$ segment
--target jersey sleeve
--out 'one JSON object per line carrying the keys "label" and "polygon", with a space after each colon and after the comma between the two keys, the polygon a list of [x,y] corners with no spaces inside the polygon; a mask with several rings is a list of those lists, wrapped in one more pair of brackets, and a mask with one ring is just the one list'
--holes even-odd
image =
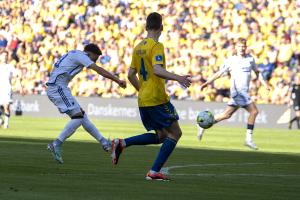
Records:
{"label": "jersey sleeve", "polygon": [[162,44],[161,43],[157,43],[153,48],[151,53],[152,65],[152,66],[157,65],[164,65],[164,48]]}
{"label": "jersey sleeve", "polygon": [[[78,53],[74,53],[73,57],[74,55],[74,57],[78,63],[79,64],[84,66],[88,68],[89,67],[94,63],[87,55],[86,53],[82,52]],[[70,53],[72,53],[71,51]]]}

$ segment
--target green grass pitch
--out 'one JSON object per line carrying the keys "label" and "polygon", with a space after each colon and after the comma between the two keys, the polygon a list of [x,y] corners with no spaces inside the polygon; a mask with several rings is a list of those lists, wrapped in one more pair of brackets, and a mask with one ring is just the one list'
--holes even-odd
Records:
{"label": "green grass pitch", "polygon": [[[159,146],[136,146],[126,149],[119,162],[118,166],[112,166],[110,157],[92,137],[81,128],[63,145],[63,156],[65,163],[61,165],[57,164],[46,149],[46,145],[57,136],[67,122],[67,118],[44,118],[12,117],[9,130],[0,129],[0,200],[7,200],[13,199],[22,200],[37,200],[60,199],[84,200],[97,199],[112,200],[135,199],[140,200],[147,199],[164,200],[189,199],[243,200],[247,199],[256,200],[280,200],[299,199],[300,195],[300,130],[255,129],[254,139],[260,149],[256,152],[243,146],[245,128],[227,128],[216,126],[207,131],[201,143],[196,140],[196,126],[182,124],[183,136],[178,145],[165,166],[172,181],[168,182],[151,182],[144,179],[146,173],[151,166],[159,150]],[[105,137],[127,137],[146,132],[140,122],[92,120]]]}

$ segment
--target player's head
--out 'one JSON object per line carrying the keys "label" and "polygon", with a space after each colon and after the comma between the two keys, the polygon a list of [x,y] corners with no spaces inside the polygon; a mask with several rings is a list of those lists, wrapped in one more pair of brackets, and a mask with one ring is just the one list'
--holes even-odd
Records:
{"label": "player's head", "polygon": [[235,44],[235,48],[237,52],[237,55],[242,55],[243,57],[246,53],[247,46],[247,42],[245,38],[238,38]]}
{"label": "player's head", "polygon": [[96,62],[100,55],[102,55],[102,53],[100,49],[96,44],[90,43],[91,44],[87,44],[84,48],[84,50],[87,54],[88,53],[89,58],[93,61]]}
{"label": "player's head", "polygon": [[148,32],[151,31],[160,35],[162,30],[163,30],[162,20],[162,16],[158,13],[156,12],[152,12],[154,13],[150,13],[147,17],[146,22],[146,29]]}

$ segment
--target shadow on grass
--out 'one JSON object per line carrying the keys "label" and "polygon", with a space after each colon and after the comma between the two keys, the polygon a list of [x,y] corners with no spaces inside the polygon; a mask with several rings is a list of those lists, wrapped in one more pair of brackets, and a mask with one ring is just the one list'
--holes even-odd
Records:
{"label": "shadow on grass", "polygon": [[300,194],[300,156],[291,154],[278,154],[255,151],[237,151],[205,149],[178,148],[174,151],[164,169],[168,171],[169,175],[173,180],[168,183],[154,182],[148,182],[144,180],[144,176],[151,166],[159,150],[159,146],[137,146],[126,149],[122,155],[118,166],[112,166],[109,154],[105,153],[100,145],[96,143],[67,141],[63,147],[64,164],[60,165],[55,162],[46,148],[48,140],[25,139],[0,137],[0,199],[57,199],[58,193],[60,199],[170,199],[258,199],[297,199]]}

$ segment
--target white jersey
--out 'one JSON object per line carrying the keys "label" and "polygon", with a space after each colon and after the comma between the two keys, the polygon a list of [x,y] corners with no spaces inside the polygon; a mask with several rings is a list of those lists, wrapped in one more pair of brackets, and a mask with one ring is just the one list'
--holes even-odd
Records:
{"label": "white jersey", "polygon": [[224,73],[229,72],[231,76],[231,86],[230,90],[231,92],[231,96],[233,97],[241,93],[244,94],[248,93],[251,76],[251,70],[257,71],[257,70],[254,58],[249,55],[244,56],[246,57],[232,56],[228,58],[227,58],[220,69],[221,72]]}
{"label": "white jersey", "polygon": [[16,73],[16,71],[13,65],[11,64],[0,64],[0,90],[2,91],[7,90],[11,90],[12,86],[11,84],[11,80]]}
{"label": "white jersey", "polygon": [[47,84],[48,85],[54,84],[62,86],[67,86],[69,82],[73,79],[75,75],[79,73],[84,67],[88,67],[92,64],[94,63],[88,56],[88,54],[82,51],[78,50],[74,50],[70,51],[64,55],[54,64],[52,72],[51,72],[49,80]]}

